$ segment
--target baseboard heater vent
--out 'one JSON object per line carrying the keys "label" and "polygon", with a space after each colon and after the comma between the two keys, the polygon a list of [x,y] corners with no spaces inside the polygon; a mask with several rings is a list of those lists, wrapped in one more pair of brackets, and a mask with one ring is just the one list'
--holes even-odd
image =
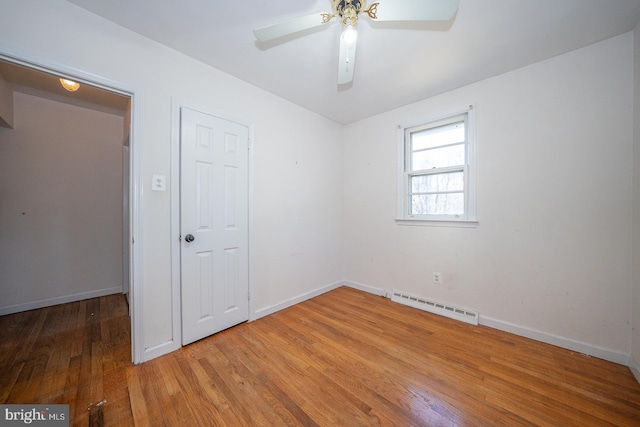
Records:
{"label": "baseboard heater vent", "polygon": [[479,313],[477,312],[464,309],[414,296],[398,291],[394,291],[391,300],[395,302],[423,310],[429,312],[440,315],[474,325],[478,325]]}

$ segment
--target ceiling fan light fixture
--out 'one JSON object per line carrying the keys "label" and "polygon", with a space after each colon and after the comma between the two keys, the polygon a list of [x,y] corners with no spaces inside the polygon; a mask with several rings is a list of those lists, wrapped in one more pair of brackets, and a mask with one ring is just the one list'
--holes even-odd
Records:
{"label": "ceiling fan light fixture", "polygon": [[349,21],[345,27],[342,33],[342,37],[346,44],[352,44],[356,42],[357,38],[357,31],[355,27]]}
{"label": "ceiling fan light fixture", "polygon": [[78,90],[80,86],[80,84],[74,81],[68,79],[60,78],[59,80],[63,88],[67,90],[67,91],[74,92]]}

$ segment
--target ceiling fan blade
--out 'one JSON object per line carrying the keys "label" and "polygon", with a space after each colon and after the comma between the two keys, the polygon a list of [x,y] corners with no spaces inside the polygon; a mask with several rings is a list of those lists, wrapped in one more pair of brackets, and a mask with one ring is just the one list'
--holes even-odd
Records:
{"label": "ceiling fan blade", "polygon": [[455,14],[458,7],[459,0],[386,0],[388,1],[381,0],[378,5],[373,2],[368,13],[371,18],[377,21],[449,21]]}
{"label": "ceiling fan blade", "polygon": [[318,12],[280,23],[257,29],[253,31],[256,39],[263,42],[285,36],[308,29],[320,26],[328,22],[333,17],[331,14]]}
{"label": "ceiling fan blade", "polygon": [[351,82],[353,78],[355,64],[356,44],[356,39],[351,42],[345,41],[344,32],[340,38],[339,60],[338,67],[338,84],[345,84]]}

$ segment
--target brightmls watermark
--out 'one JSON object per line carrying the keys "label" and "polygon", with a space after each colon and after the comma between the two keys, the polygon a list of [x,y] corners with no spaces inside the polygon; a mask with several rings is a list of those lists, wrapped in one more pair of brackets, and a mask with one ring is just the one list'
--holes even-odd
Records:
{"label": "brightmls watermark", "polygon": [[47,427],[69,427],[69,405],[65,404],[51,405],[13,404],[3,405],[0,405],[0,427],[24,425],[31,425]]}

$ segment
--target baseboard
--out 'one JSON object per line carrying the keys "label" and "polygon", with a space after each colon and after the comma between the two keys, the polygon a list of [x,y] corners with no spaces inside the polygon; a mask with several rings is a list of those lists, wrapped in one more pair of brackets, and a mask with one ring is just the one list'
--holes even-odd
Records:
{"label": "baseboard", "polygon": [[316,289],[286,300],[276,304],[261,308],[255,311],[249,320],[253,321],[284,309],[327,292],[335,289],[343,285],[343,282],[335,282],[335,283],[322,287]]}
{"label": "baseboard", "polygon": [[630,359],[628,354],[623,353],[582,342],[543,332],[507,322],[487,317],[481,315],[479,321],[480,325],[486,326],[503,331],[570,350],[616,363],[622,365],[629,366]]}
{"label": "baseboard", "polygon": [[[479,324],[485,326],[556,346],[630,367],[636,377],[640,381],[640,364],[636,361],[631,359],[628,354],[596,346],[586,343],[532,329],[500,320],[480,315],[479,318]],[[373,287],[359,283],[350,281],[342,281],[343,285],[374,294],[390,297],[390,293],[384,289]]]}
{"label": "baseboard", "polygon": [[629,367],[637,381],[640,383],[640,363],[633,356],[629,356]]}
{"label": "baseboard", "polygon": [[120,286],[93,291],[85,292],[34,301],[2,307],[0,307],[0,315],[5,315],[36,309],[62,304],[72,302],[99,297],[113,294],[122,293],[122,287]]}
{"label": "baseboard", "polygon": [[366,292],[376,295],[380,296],[389,297],[388,292],[384,289],[370,286],[355,282],[347,281],[342,281],[342,285]]}
{"label": "baseboard", "polygon": [[145,362],[172,352],[181,348],[181,344],[171,340],[145,349],[142,362]]}

